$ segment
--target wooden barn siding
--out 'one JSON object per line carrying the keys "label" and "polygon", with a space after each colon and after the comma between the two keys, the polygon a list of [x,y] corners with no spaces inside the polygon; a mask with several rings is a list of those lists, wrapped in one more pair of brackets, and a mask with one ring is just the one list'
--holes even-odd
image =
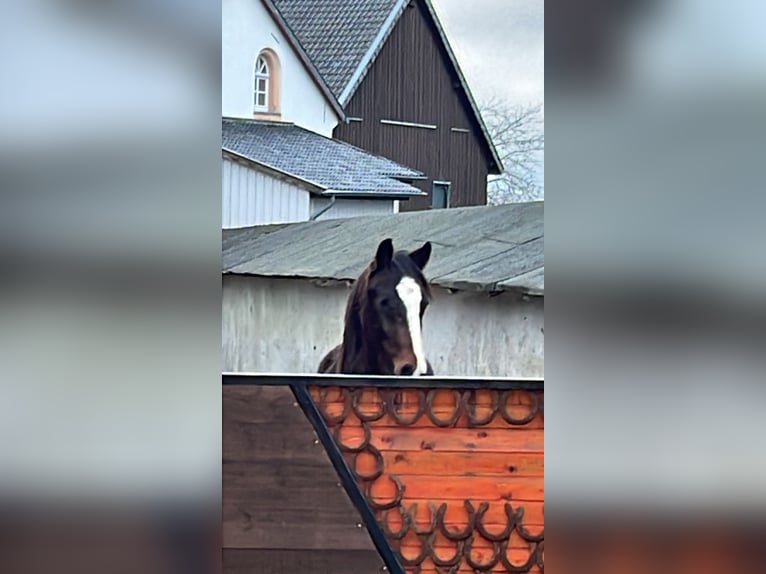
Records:
{"label": "wooden barn siding", "polygon": [[[544,527],[544,415],[540,411],[524,425],[510,425],[498,414],[486,425],[472,426],[464,413],[450,427],[438,427],[424,414],[413,424],[401,426],[388,413],[378,420],[369,422],[371,443],[382,454],[385,474],[373,483],[370,493],[377,502],[384,503],[394,499],[397,490],[388,475],[396,475],[404,486],[402,506],[408,509],[417,503],[416,523],[419,528],[427,528],[430,521],[429,504],[447,504],[446,521],[456,531],[464,529],[467,523],[464,501],[469,498],[477,509],[482,501],[490,503],[482,521],[492,533],[502,532],[508,522],[503,505],[509,501],[515,509],[524,507],[523,526],[534,535],[542,532]],[[334,417],[342,416],[345,399],[338,388],[332,389],[322,398],[317,388],[311,388],[312,395],[324,412]],[[343,445],[354,446],[364,441],[364,432],[358,419],[351,414],[342,424],[338,436]],[[514,530],[509,537],[507,555],[513,564],[522,565],[529,559],[531,546]],[[455,408],[455,398],[451,390],[441,390],[434,396],[432,412],[443,420],[449,419]],[[529,412],[530,402],[523,392],[513,391],[508,396],[506,408],[514,417],[521,418]],[[480,563],[490,563],[493,544],[474,532],[471,556]],[[360,412],[370,416],[380,410],[380,398],[373,389],[359,401]],[[403,391],[398,409],[401,415],[412,418],[417,411],[417,400],[411,391]],[[376,467],[371,456],[349,456],[349,462],[361,475],[371,475]],[[401,540],[401,551],[405,557],[417,557],[422,543],[410,533]],[[439,534],[434,542],[444,560],[454,555],[456,544]],[[492,401],[487,391],[481,390],[475,397],[477,415],[484,417]],[[427,558],[420,569],[406,568],[409,574],[438,574],[435,565]],[[389,516],[389,527],[396,532],[402,525],[394,510]],[[469,565],[462,561],[455,574],[474,573]],[[490,571],[508,573],[500,562]],[[534,564],[527,572],[540,573],[540,568]],[[379,512],[378,519],[383,520],[384,514]]]}
{"label": "wooden barn siding", "polygon": [[339,479],[321,443],[315,443],[316,435],[288,387],[253,386],[223,386],[223,574],[280,574],[308,572],[326,572],[334,574],[371,574],[380,572],[382,562],[366,531],[356,527],[361,518],[342,488],[338,486]]}
{"label": "wooden barn siding", "polygon": [[[486,204],[487,175],[490,158],[482,143],[480,129],[470,117],[467,99],[461,94],[457,77],[449,73],[447,56],[439,47],[438,33],[429,25],[420,2],[413,2],[401,17],[367,75],[346,108],[348,116],[363,118],[362,122],[341,123],[334,131],[334,137],[424,172],[430,179],[413,184],[429,194],[427,198],[414,198],[401,204],[402,211],[430,208],[432,181],[451,181],[451,207]],[[436,130],[380,124],[381,119],[436,125]],[[469,129],[470,133],[451,132],[452,127]]]}

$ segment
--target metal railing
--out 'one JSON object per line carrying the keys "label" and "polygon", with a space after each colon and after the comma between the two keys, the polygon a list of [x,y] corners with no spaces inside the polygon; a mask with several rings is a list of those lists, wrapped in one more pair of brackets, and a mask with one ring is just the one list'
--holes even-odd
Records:
{"label": "metal railing", "polygon": [[243,373],[223,372],[222,377],[222,385],[269,385],[305,387],[309,386],[372,387],[403,388],[485,389],[543,391],[544,380],[540,378],[527,378],[428,376],[414,377],[357,375],[257,373]]}

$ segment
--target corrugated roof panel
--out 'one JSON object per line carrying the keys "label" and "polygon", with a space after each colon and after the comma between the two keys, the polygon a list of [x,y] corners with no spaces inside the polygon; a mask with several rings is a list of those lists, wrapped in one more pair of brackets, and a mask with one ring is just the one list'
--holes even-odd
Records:
{"label": "corrugated roof panel", "polygon": [[415,249],[427,240],[433,243],[433,254],[425,273],[432,284],[459,290],[514,291],[542,295],[544,286],[544,207],[542,202],[532,203],[411,212],[391,215],[310,222],[224,231],[223,250],[223,273],[344,280],[354,280],[372,258],[380,241],[388,237],[393,238],[396,249]]}

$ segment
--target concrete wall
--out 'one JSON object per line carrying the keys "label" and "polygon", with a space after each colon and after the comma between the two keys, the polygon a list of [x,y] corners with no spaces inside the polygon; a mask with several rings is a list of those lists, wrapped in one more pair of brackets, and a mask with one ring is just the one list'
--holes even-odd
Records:
{"label": "concrete wall", "polygon": [[[222,337],[224,370],[229,371],[290,372],[314,372],[323,355],[341,340],[344,310],[349,288],[342,286],[319,287],[304,279],[274,279],[255,277],[223,276]],[[434,300],[424,318],[424,333],[427,355],[437,374],[461,376],[505,376],[544,377],[544,304],[540,297],[526,301],[513,293],[490,297],[486,294],[450,293],[440,288],[434,288]]]}
{"label": "concrete wall", "polygon": [[280,120],[291,122],[331,138],[339,119],[284,36],[260,0],[223,0],[222,9],[222,116],[253,119],[254,66],[259,53],[265,49],[271,49],[279,59],[281,71]]}

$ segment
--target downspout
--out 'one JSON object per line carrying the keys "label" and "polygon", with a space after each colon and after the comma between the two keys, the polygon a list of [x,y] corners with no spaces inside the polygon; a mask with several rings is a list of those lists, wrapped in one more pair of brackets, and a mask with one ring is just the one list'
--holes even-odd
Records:
{"label": "downspout", "polygon": [[330,203],[312,215],[310,217],[309,221],[314,221],[323,214],[330,210],[336,202],[336,195],[332,195],[331,198]]}

